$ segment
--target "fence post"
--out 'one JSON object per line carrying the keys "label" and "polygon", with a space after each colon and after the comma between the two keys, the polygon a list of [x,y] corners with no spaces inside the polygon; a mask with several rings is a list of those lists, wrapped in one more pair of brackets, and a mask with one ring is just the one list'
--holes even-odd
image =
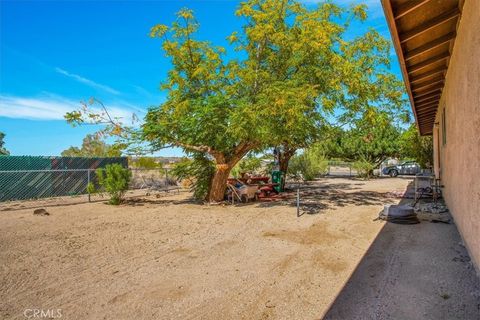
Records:
{"label": "fence post", "polygon": [[169,188],[168,175],[168,171],[167,169],[163,169],[165,170],[165,178],[166,188],[166,192],[169,192]]}
{"label": "fence post", "polygon": [[90,171],[92,170],[88,169],[87,170],[87,188],[88,198],[88,202],[91,202],[90,187],[89,189],[91,179],[90,175]]}
{"label": "fence post", "polygon": [[297,195],[296,199],[297,211],[297,217],[300,217],[300,197],[299,188],[297,188]]}

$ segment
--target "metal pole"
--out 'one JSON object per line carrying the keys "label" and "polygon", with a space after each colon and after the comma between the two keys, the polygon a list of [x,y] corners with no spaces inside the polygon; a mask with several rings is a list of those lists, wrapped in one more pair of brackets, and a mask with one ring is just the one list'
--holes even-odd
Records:
{"label": "metal pole", "polygon": [[300,203],[300,199],[299,188],[297,188],[297,195],[296,199],[297,209],[297,217],[300,217],[300,206],[299,208]]}
{"label": "metal pole", "polygon": [[168,171],[169,170],[165,169],[165,174],[166,188],[166,192],[169,192],[169,188],[168,183],[169,185],[168,180]]}
{"label": "metal pole", "polygon": [[90,190],[89,186],[90,188],[90,183],[91,179],[90,174],[90,169],[87,169],[87,188],[88,198],[88,202],[91,202],[91,197]]}

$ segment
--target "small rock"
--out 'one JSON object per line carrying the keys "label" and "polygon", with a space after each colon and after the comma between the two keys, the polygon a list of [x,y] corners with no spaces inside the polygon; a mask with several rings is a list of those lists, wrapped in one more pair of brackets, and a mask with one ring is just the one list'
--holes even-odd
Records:
{"label": "small rock", "polygon": [[273,308],[276,306],[269,300],[265,303],[265,307],[269,308]]}
{"label": "small rock", "polygon": [[445,293],[444,293],[440,295],[444,300],[446,300],[450,298],[450,295]]}
{"label": "small rock", "polygon": [[35,209],[33,213],[35,215],[39,215],[46,216],[50,215],[49,212],[48,213],[45,209],[41,208],[39,209]]}

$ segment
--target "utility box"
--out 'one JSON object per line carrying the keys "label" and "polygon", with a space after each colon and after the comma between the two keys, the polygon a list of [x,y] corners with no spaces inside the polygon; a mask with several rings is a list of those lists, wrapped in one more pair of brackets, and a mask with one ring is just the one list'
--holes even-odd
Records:
{"label": "utility box", "polygon": [[284,191],[282,186],[283,186],[284,177],[284,173],[282,171],[276,170],[274,171],[272,171],[272,183],[278,184],[273,188],[278,192],[282,192]]}

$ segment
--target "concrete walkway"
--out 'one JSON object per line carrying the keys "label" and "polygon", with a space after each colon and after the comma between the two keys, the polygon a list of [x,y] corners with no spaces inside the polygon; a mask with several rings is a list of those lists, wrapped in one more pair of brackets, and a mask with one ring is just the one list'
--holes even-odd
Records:
{"label": "concrete walkway", "polygon": [[430,319],[434,320],[445,319],[480,319],[480,281],[475,271],[455,225],[439,223],[423,222],[415,225],[386,224],[326,314],[324,319]]}

